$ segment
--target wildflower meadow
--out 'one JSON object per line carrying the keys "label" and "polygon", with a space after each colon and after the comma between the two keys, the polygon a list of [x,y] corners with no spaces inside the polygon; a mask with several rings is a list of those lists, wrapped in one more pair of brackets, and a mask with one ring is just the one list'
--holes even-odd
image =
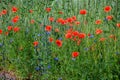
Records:
{"label": "wildflower meadow", "polygon": [[120,80],[120,0],[0,0],[0,80]]}

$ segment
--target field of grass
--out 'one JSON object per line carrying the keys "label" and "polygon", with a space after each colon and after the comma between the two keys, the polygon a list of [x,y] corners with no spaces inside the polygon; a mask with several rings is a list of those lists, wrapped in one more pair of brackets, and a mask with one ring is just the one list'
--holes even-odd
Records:
{"label": "field of grass", "polygon": [[120,0],[0,0],[0,79],[5,80],[6,76],[2,76],[1,73],[6,72],[10,74],[11,76],[16,77],[16,80],[119,80],[120,78],[120,4]]}

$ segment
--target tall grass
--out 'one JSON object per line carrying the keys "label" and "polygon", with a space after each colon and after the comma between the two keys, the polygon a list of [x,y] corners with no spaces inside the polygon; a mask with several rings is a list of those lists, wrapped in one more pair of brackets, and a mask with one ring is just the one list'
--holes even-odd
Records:
{"label": "tall grass", "polygon": [[[28,79],[33,80],[89,80],[119,80],[120,78],[120,50],[119,46],[120,40],[119,34],[120,34],[119,28],[115,25],[120,21],[120,6],[119,8],[120,1],[118,0],[0,0],[0,12],[4,9],[8,10],[7,11],[7,15],[0,16],[0,27],[3,31],[3,32],[0,36],[0,68],[4,68],[2,70],[13,71],[17,77],[21,80],[28,78]],[[50,17],[54,17],[56,21],[59,17],[65,19],[72,16],[76,16],[78,21],[80,21],[80,25],[77,26],[75,25],[72,26],[73,29],[86,34],[86,38],[81,40],[82,41],[79,46],[73,41],[70,40],[65,38],[66,30],[67,30],[71,27],[68,25],[61,25],[57,23],[55,22],[57,21],[51,22],[47,19]],[[15,34],[12,30],[7,37],[3,33],[7,31],[7,26],[11,26],[15,27],[16,26],[20,27],[20,31],[16,33]],[[16,15],[20,16],[20,20],[16,23],[15,24],[11,22],[11,19]],[[62,39],[63,44],[61,48],[58,47],[55,43],[56,38],[57,39]],[[109,13],[105,13],[104,11],[104,7],[108,5],[112,7],[112,9]],[[99,35],[95,35],[95,31],[98,27],[99,28],[103,30],[103,34]],[[75,51],[77,51],[81,54],[76,58],[72,58],[71,53]],[[88,14],[84,16],[79,14],[80,9],[86,9]],[[50,25],[52,26],[52,30],[50,33],[45,31],[45,29],[46,25]],[[16,6],[18,9],[17,13],[12,13],[11,10],[12,6]],[[105,17],[109,15],[113,15],[113,19],[111,21],[107,21]],[[102,21],[102,24],[98,25],[95,24],[95,21],[99,19],[103,20]],[[117,40],[110,39],[109,36],[112,34],[116,36]],[[39,45],[36,47],[32,46],[34,41],[38,41]],[[48,39],[49,37],[53,37],[54,38],[54,42],[50,43]],[[107,39],[103,43],[98,40],[103,37]],[[48,7],[52,9],[49,13],[44,10]],[[57,33],[54,31],[57,27],[61,31]],[[87,34],[89,33],[93,35],[93,37],[88,37]],[[35,20],[35,23],[33,24],[30,23],[31,20]],[[33,13],[29,13],[29,10],[33,10]],[[58,14],[61,10],[64,14]],[[87,22],[87,24],[84,23]]]}

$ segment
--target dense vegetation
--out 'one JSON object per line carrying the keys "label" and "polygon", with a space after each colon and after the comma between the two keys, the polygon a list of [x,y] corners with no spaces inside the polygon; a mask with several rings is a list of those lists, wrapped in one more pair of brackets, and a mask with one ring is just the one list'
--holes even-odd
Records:
{"label": "dense vegetation", "polygon": [[[120,80],[120,4],[120,0],[0,0],[0,74],[4,71],[8,72],[19,80],[59,80]],[[1,76],[0,78],[4,80]]]}

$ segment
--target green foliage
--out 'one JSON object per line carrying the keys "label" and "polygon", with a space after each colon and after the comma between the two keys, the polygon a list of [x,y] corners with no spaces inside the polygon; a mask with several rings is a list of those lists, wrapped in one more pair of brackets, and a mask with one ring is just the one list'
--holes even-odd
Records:
{"label": "green foliage", "polygon": [[[16,76],[22,80],[26,78],[30,79],[31,80],[61,80],[60,78],[62,78],[62,80],[118,80],[120,79],[120,47],[119,49],[120,38],[119,36],[120,32],[119,28],[115,26],[120,20],[120,0],[0,0],[0,12],[4,9],[8,10],[6,15],[0,16],[0,27],[3,31],[3,32],[0,36],[0,69],[1,67],[9,71],[14,71]],[[67,30],[71,27],[68,25],[61,25],[57,23],[55,22],[57,21],[51,22],[47,19],[50,17],[54,17],[55,21],[59,18],[61,18],[65,19],[72,16],[76,16],[77,17],[77,21],[80,21],[80,25],[77,26],[73,24],[73,29],[86,34],[86,38],[81,40],[79,47],[76,43],[76,42],[65,38],[66,30]],[[15,33],[14,31],[10,31],[9,35],[7,36],[3,33],[7,31],[7,26],[20,27],[20,31]],[[58,38],[62,38],[63,45],[60,49],[55,43],[55,40],[60,39]],[[15,24],[11,22],[12,18],[18,15],[21,19],[16,23]],[[109,13],[105,13],[104,11],[104,7],[108,5],[112,7],[112,9]],[[98,28],[102,29],[104,33],[100,35],[96,35],[94,31]],[[75,51],[81,52],[77,58],[72,58],[71,54]],[[86,9],[88,14],[84,16],[79,14],[80,9]],[[52,27],[52,32],[46,32],[45,29],[46,25],[51,25]],[[12,6],[16,6],[19,10],[15,13],[12,13],[11,10]],[[113,19],[111,21],[107,21],[105,17],[109,15],[113,15]],[[95,21],[99,19],[103,20],[102,21],[102,24],[98,25],[95,24]],[[117,39],[117,41],[108,37],[112,34],[115,35]],[[49,36],[54,38],[54,42],[50,43],[48,40]],[[38,40],[39,44],[37,47],[34,47],[33,42]],[[88,33],[92,34],[94,38],[89,38],[87,35]],[[100,38],[102,38],[103,37],[107,39],[103,42],[100,42]],[[51,8],[51,12],[46,12],[45,8]],[[57,27],[61,31],[57,33],[54,31]],[[35,20],[35,24],[31,24],[30,20]],[[33,10],[33,13],[29,13],[29,10]],[[64,14],[58,14],[61,10]],[[84,24],[86,20],[87,24]]]}

